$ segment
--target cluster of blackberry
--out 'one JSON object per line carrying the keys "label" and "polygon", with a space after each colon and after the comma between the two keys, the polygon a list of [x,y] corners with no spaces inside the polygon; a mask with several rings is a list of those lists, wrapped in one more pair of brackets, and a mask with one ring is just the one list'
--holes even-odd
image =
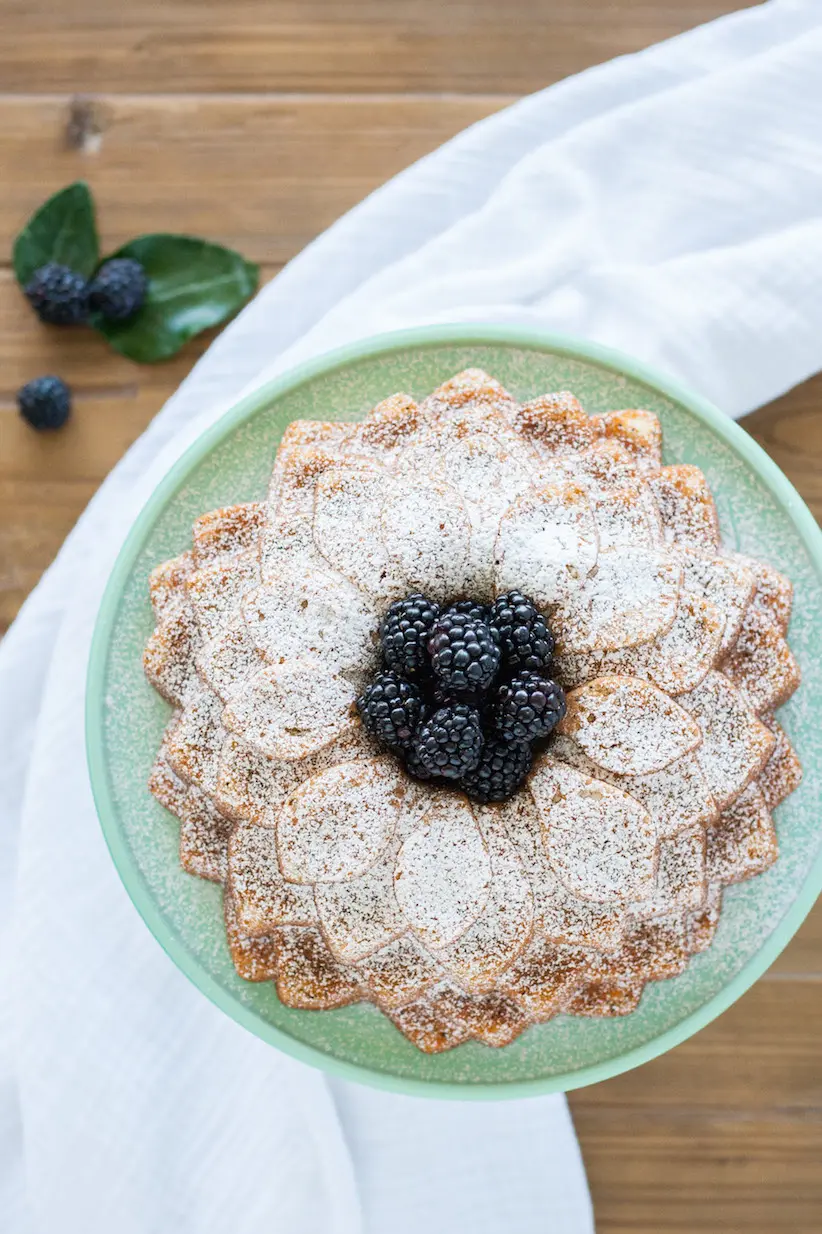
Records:
{"label": "cluster of blackberry", "polygon": [[487,606],[471,600],[459,601],[444,609],[418,592],[392,604],[381,626],[380,637],[385,667],[356,700],[365,730],[403,758],[408,773],[419,780],[453,785],[478,802],[503,801],[513,796],[531,767],[533,744],[546,737],[565,714],[565,693],[550,674],[554,641],[534,602],[518,591],[511,591]]}
{"label": "cluster of blackberry", "polygon": [[47,324],[60,325],[76,325],[84,323],[92,313],[99,313],[108,320],[121,321],[130,318],[143,305],[148,289],[148,278],[141,264],[132,258],[114,258],[105,262],[90,281],[81,274],[62,264],[50,261],[36,271],[24,288],[25,294],[40,319]]}

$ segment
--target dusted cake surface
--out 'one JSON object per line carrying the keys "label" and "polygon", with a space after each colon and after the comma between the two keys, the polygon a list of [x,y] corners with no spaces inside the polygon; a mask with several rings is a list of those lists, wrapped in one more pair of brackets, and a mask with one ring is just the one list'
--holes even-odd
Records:
{"label": "dusted cake surface", "polygon": [[[181,861],[188,872],[224,883],[227,933],[237,969],[247,980],[275,980],[283,1003],[318,1010],[364,999],[375,1002],[420,1049],[442,1050],[470,1037],[503,1046],[531,1023],[557,1014],[620,1015],[635,1008],[646,981],[673,976],[710,942],[721,908],[721,887],[764,871],[778,856],[771,811],[799,780],[799,762],[772,715],[799,684],[798,669],[786,642],[792,585],[771,567],[723,549],[713,499],[697,467],[661,465],[661,430],[653,414],[635,409],[588,417],[571,394],[546,395],[520,406],[488,375],[469,369],[419,404],[395,394],[357,424],[292,423],[277,455],[267,502],[217,510],[196,521],[191,549],[154,571],[151,587],[158,624],[144,657],[149,679],[175,707],[150,783],[154,794],[181,819]],[[514,800],[480,806],[457,793],[414,782],[360,727],[353,700],[376,666],[379,622],[392,601],[416,589],[442,603],[466,595],[487,601],[512,587],[527,591],[544,611],[557,641],[555,661],[569,709]]]}

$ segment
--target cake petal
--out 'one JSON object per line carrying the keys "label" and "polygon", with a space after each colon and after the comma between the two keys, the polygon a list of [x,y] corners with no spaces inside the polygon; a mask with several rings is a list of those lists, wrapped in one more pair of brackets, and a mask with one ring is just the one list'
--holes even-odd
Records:
{"label": "cake petal", "polygon": [[610,951],[618,947],[624,934],[626,910],[619,904],[598,904],[574,896],[557,877],[551,867],[543,844],[540,815],[530,794],[521,794],[498,808],[509,836],[523,863],[534,899],[534,932],[547,938],[552,942]]}
{"label": "cake petal", "polygon": [[242,611],[250,636],[261,655],[271,664],[279,665],[296,658],[315,658],[329,673],[356,670],[362,677],[375,664],[379,620],[376,607],[339,574],[294,571],[284,568],[277,578],[272,577],[267,585],[250,592],[243,598]]}
{"label": "cake petal", "polygon": [[688,915],[688,924],[689,946],[692,954],[700,953],[706,950],[712,943],[719,921],[722,902],[722,890],[718,883],[708,885],[705,901],[703,906]]}
{"label": "cake petal", "polygon": [[287,760],[304,758],[323,748],[348,729],[358,726],[352,684],[342,677],[327,671],[314,659],[295,659],[278,666],[266,666],[249,679],[243,691],[231,699],[223,712],[223,726],[265,754]]}
{"label": "cake petal", "polygon": [[278,940],[276,934],[252,938],[242,932],[237,922],[233,904],[230,895],[224,894],[223,905],[226,936],[233,963],[239,976],[245,980],[255,982],[268,981],[276,978],[278,965]]}
{"label": "cake petal", "polygon": [[569,737],[557,733],[552,740],[551,756],[569,764],[585,775],[603,779],[626,792],[642,804],[651,816],[660,839],[669,839],[684,829],[696,826],[703,826],[718,819],[719,810],[710,793],[706,779],[695,756],[690,754],[674,761],[660,771],[637,776],[620,775],[603,770]]}
{"label": "cake petal", "polygon": [[279,865],[275,828],[242,822],[235,827],[228,844],[227,863],[227,890],[231,897],[238,926],[249,938],[270,935],[281,925],[308,925],[318,921],[312,888],[283,880]]}
{"label": "cake petal", "polygon": [[392,1013],[390,1017],[397,1028],[424,1053],[439,1053],[459,1045],[471,1036],[471,1030],[464,1013],[460,1014],[468,1002],[467,996],[446,981],[434,987],[420,998]]}
{"label": "cake petal", "polygon": [[775,738],[756,716],[743,695],[722,673],[713,670],[695,690],[679,697],[678,701],[698,722],[703,739],[696,755],[712,796],[721,810],[729,805],[764,768],[774,749]]}
{"label": "cake petal", "polygon": [[603,676],[567,694],[567,712],[557,731],[572,738],[594,762],[606,770],[622,775],[638,776],[661,770],[698,747],[701,740],[699,727],[690,714],[664,693],[649,683],[631,676]]}
{"label": "cake petal", "polygon": [[266,507],[261,503],[246,503],[217,509],[199,517],[193,525],[193,550],[197,567],[201,568],[252,549],[255,545],[264,521]]}
{"label": "cake petal", "polygon": [[585,489],[593,500],[612,491],[632,486],[638,489],[643,471],[631,454],[617,442],[600,439],[592,448],[579,455],[563,455],[543,461],[541,473],[543,483],[557,485],[577,484]]}
{"label": "cake petal", "polygon": [[358,588],[381,602],[399,597],[406,590],[405,581],[395,568],[382,535],[381,516],[384,507],[394,498],[394,485],[390,476],[376,470],[342,465],[326,471],[319,479],[315,489],[313,533],[317,547],[330,566],[341,573]]}
{"label": "cake petal", "polygon": [[762,791],[757,784],[751,784],[720,816],[718,822],[708,828],[706,863],[708,878],[723,885],[745,880],[761,873],[776,861],[778,854],[778,842],[775,828]]}
{"label": "cake petal", "polygon": [[615,442],[625,449],[640,465],[655,469],[660,468],[662,461],[662,430],[658,417],[649,411],[640,409],[614,410],[594,419],[601,421],[605,439]]}
{"label": "cake petal", "polygon": [[195,676],[193,656],[199,637],[196,621],[192,610],[188,604],[177,603],[165,610],[162,619],[148,640],[143,655],[143,668],[149,682],[167,701],[177,706],[182,706],[184,698]]}
{"label": "cake petal", "polygon": [[745,612],[752,598],[755,588],[754,574],[743,561],[734,557],[722,557],[711,554],[684,549],[679,549],[679,556],[683,566],[683,589],[700,595],[720,609],[725,619],[720,649],[723,654],[730,650],[737,638]]}
{"label": "cake petal", "polygon": [[560,1012],[565,1002],[584,984],[592,969],[596,970],[601,954],[584,948],[556,945],[543,938],[534,938],[526,951],[503,975],[500,981],[500,989],[537,1021],[548,1020]]}
{"label": "cake petal", "polygon": [[223,558],[202,567],[192,574],[187,584],[188,597],[203,639],[210,639],[218,635],[230,620],[239,601],[247,593],[259,585],[260,577],[258,558],[255,549],[249,549],[235,557]]}
{"label": "cake petal", "polygon": [[579,589],[597,562],[598,540],[591,506],[583,489],[571,486],[564,488],[544,488],[528,492],[507,510],[500,523],[495,549],[496,591],[502,593],[514,588],[521,588],[541,606],[555,605],[559,598]]}
{"label": "cake petal", "polygon": [[411,927],[424,944],[435,949],[444,948],[459,938],[480,915],[488,900],[491,878],[491,866],[488,850],[467,801],[462,797],[444,792],[434,798],[420,825],[404,840],[397,859],[394,878],[396,898]]}
{"label": "cake petal", "polygon": [[648,477],[647,481],[659,508],[666,541],[701,550],[711,550],[720,544],[719,524],[714,500],[704,475],[699,468],[692,465],[682,464],[661,468],[659,472]]}
{"label": "cake petal", "polygon": [[479,410],[488,409],[495,417],[499,415],[502,408],[513,408],[515,404],[511,396],[500,382],[478,367],[470,367],[453,376],[439,386],[423,401],[422,408],[426,418],[435,422],[438,426],[452,418],[452,413],[462,411],[468,406]]}
{"label": "cake petal", "polygon": [[586,683],[601,675],[617,673],[646,679],[667,693],[674,695],[691,690],[703,680],[718,658],[725,621],[720,609],[697,595],[682,591],[680,595],[673,624],[665,634],[649,642],[612,651],[571,653],[562,651],[554,658],[559,677],[567,688]]}
{"label": "cake petal", "polygon": [[186,582],[195,569],[194,554],[190,551],[186,551],[179,556],[162,563],[154,568],[149,577],[149,593],[155,619],[158,623],[178,604],[187,600]]}
{"label": "cake petal", "polygon": [[382,1009],[393,1009],[409,1002],[442,978],[443,970],[412,934],[408,933],[361,961],[356,967],[371,995]]}
{"label": "cake petal", "polygon": [[442,474],[462,497],[471,521],[470,558],[462,583],[455,588],[452,595],[465,590],[470,594],[481,596],[492,594],[494,578],[494,548],[501,517],[509,507],[530,485],[531,475],[527,466],[498,438],[488,433],[478,433],[456,440],[443,455]]}
{"label": "cake petal", "polygon": [[321,927],[332,953],[341,961],[354,963],[377,951],[405,933],[407,926],[394,894],[394,869],[398,845],[389,845],[372,867],[359,877],[348,881],[320,884],[315,887],[315,899]]}
{"label": "cake petal", "polygon": [[300,515],[312,516],[316,482],[325,470],[336,467],[343,457],[350,460],[351,452],[346,449],[351,438],[352,426],[346,423],[307,421],[294,421],[286,428],[274,463],[266,506],[265,523]]}
{"label": "cake petal", "polygon": [[759,784],[769,809],[773,810],[779,804],[797,788],[802,779],[802,767],[797,755],[787,736],[773,716],[767,715],[761,717],[772,733],[775,739],[775,745],[770,757],[759,777]]}
{"label": "cake petal", "polygon": [[578,401],[570,392],[563,392],[545,394],[514,409],[511,418],[517,432],[545,458],[560,454],[577,454],[590,448],[598,438],[602,436],[603,428],[600,422],[588,417]]}
{"label": "cake petal", "polygon": [[419,589],[434,600],[445,601],[464,587],[471,535],[470,519],[458,492],[450,485],[433,481],[421,481],[405,486],[396,486],[382,508],[380,532],[384,543],[390,551],[395,571],[406,580],[408,591]]}
{"label": "cake petal", "polygon": [[196,788],[190,787],[186,796],[181,815],[180,845],[179,850],[181,867],[188,873],[214,882],[223,882],[226,876],[228,843],[234,825],[216,809],[209,797]]}
{"label": "cake petal", "polygon": [[543,843],[552,869],[574,895],[596,902],[622,902],[647,899],[653,893],[657,867],[657,832],[648,813],[638,802],[613,786],[586,776],[546,756],[529,778],[529,788],[541,815]]}
{"label": "cake petal", "polygon": [[340,764],[305,781],[280,808],[276,817],[277,847],[280,868],[285,878],[296,883],[337,882],[358,878],[371,868],[386,848],[395,832],[403,796],[403,777],[396,759],[383,757],[362,762]]}
{"label": "cake petal", "polygon": [[167,745],[167,756],[172,769],[184,780],[212,794],[216,784],[219,754],[225,734],[221,721],[222,704],[208,687],[196,681],[187,692],[184,706],[177,725],[169,735]]}
{"label": "cake petal", "polygon": [[603,979],[585,983],[563,1002],[563,1010],[566,1014],[583,1017],[610,1018],[630,1014],[638,1007],[644,987],[644,982],[621,982],[611,979]]}
{"label": "cake petal", "polygon": [[657,888],[653,897],[641,905],[638,910],[638,916],[655,916],[668,914],[677,909],[695,910],[701,906],[705,899],[707,887],[706,874],[706,849],[705,828],[700,825],[681,830],[674,838],[660,842]]}
{"label": "cake petal", "polygon": [[639,547],[600,552],[595,569],[577,589],[554,595],[552,622],[560,651],[574,653],[617,650],[659,638],[672,628],[677,611],[682,571],[677,561],[666,552]]}
{"label": "cake petal", "polygon": [[512,452],[500,438],[490,433],[477,433],[452,442],[443,454],[442,465],[444,479],[458,491],[463,500],[476,505],[488,512],[501,514],[516,500],[529,485],[532,475],[520,456]]}
{"label": "cake petal", "polygon": [[296,788],[307,779],[339,763],[371,759],[381,752],[359,725],[344,733],[314,754],[298,760],[283,761],[264,754],[232,734],[226,736],[220,751],[215,800],[219,809],[228,817],[271,827],[275,825],[277,810]]}
{"label": "cake petal", "polygon": [[168,758],[168,747],[173,733],[179,723],[179,713],[175,713],[166,727],[161,745],[151,771],[148,783],[149,790],[158,802],[178,818],[180,818],[188,790],[188,784],[180,778],[172,768]]}
{"label": "cake petal", "polygon": [[590,497],[597,527],[600,551],[643,545],[652,548],[660,544],[662,537],[661,522],[656,504],[647,488],[629,487],[601,493]]}
{"label": "cake petal", "polygon": [[739,635],[722,668],[732,682],[744,691],[756,713],[769,712],[782,705],[798,688],[801,678],[799,666],[782,634],[780,627],[769,612],[753,603],[745,615]]}
{"label": "cake petal", "polygon": [[194,662],[198,673],[214,693],[224,702],[243,689],[247,681],[264,666],[262,655],[252,639],[241,611],[236,611],[220,632],[198,647]]}
{"label": "cake petal", "polygon": [[689,931],[688,914],[677,910],[665,917],[636,921],[629,930],[620,951],[613,956],[602,957],[599,964],[602,978],[630,984],[635,981],[662,980],[678,975],[687,967],[689,956]]}
{"label": "cake petal", "polygon": [[793,599],[793,585],[790,580],[769,564],[738,554],[731,554],[732,559],[750,571],[755,581],[755,589],[752,604],[755,609],[769,615],[776,624],[783,635],[787,634],[791,615]]}
{"label": "cake petal", "polygon": [[521,863],[496,812],[487,809],[479,812],[479,824],[487,842],[491,865],[491,881],[486,905],[477,920],[451,945],[437,952],[437,956],[463,987],[472,992],[488,991],[493,985],[495,978],[520,954],[528,942],[533,926],[533,895]]}
{"label": "cake petal", "polygon": [[360,424],[352,425],[351,446],[356,453],[373,459],[381,465],[391,466],[401,451],[408,446],[420,429],[421,421],[418,405],[408,394],[397,393],[374,407]]}
{"label": "cake petal", "polygon": [[286,1006],[311,1010],[322,1010],[347,1005],[361,1000],[366,995],[355,970],[336,961],[329,951],[319,930],[313,927],[292,926],[277,930],[277,972],[276,981],[278,997]]}

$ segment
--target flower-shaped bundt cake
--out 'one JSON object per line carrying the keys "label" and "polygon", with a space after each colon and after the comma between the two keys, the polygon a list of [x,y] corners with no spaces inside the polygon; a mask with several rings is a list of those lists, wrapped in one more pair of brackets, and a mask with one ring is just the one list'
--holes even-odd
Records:
{"label": "flower-shaped bundt cake", "polygon": [[[646,982],[678,975],[713,939],[724,886],[760,874],[778,857],[771,811],[799,782],[799,763],[773,712],[798,687],[799,671],[786,641],[793,589],[776,569],[723,548],[713,498],[696,466],[662,466],[660,423],[645,410],[588,415],[568,392],[518,404],[488,375],[471,369],[447,382],[419,405],[398,393],[356,423],[295,422],[283,436],[266,501],[206,513],[194,524],[192,548],[154,570],[150,591],[158,625],[144,653],[148,679],[175,708],[152,774],[151,791],[180,821],[180,861],[189,873],[223,883],[227,937],[238,973],[250,981],[274,980],[283,1003],[312,1010],[371,1000],[423,1051],[444,1050],[472,1037],[497,1047],[557,1013],[612,1017],[635,1009]],[[460,729],[459,741],[486,742],[487,776],[445,781],[373,738],[360,718],[370,684],[388,669],[388,734],[401,744],[415,725],[429,723],[430,742],[449,740],[413,681],[430,670],[427,630],[435,615],[462,600],[442,637],[463,640],[449,662],[487,676],[513,651],[511,620],[490,646],[474,612],[519,592],[539,611],[524,658],[547,644],[556,695],[531,689],[561,722],[507,773],[505,741],[532,736],[540,727],[507,688],[497,737]],[[414,609],[401,637],[389,610],[409,595]]]}

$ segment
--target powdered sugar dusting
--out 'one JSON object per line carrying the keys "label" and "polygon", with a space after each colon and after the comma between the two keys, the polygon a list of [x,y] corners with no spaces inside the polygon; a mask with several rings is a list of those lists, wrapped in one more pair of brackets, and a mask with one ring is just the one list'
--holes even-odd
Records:
{"label": "powdered sugar dusting", "polygon": [[700,728],[686,711],[656,687],[633,677],[613,675],[601,677],[567,694],[567,713],[557,730],[575,740],[594,762],[607,771],[636,776],[658,771],[697,748],[701,741]]}

